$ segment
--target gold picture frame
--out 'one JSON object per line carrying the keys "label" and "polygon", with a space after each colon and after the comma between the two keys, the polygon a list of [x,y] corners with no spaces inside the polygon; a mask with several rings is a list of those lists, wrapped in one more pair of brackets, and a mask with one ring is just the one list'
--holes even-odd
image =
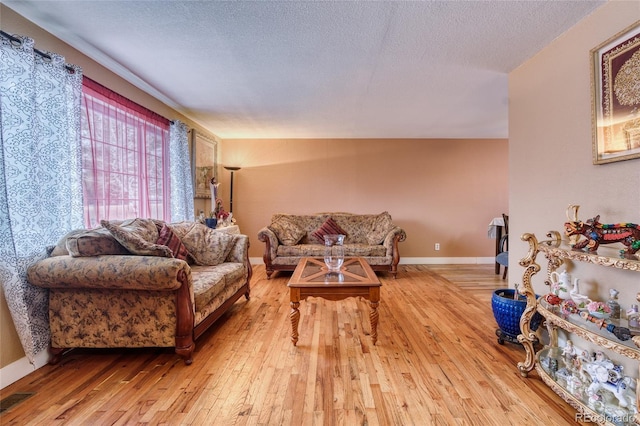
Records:
{"label": "gold picture frame", "polygon": [[212,177],[218,177],[217,171],[218,167],[217,154],[217,141],[201,132],[192,128],[191,153],[191,160],[193,181],[194,193],[194,198],[211,198],[211,192],[209,184]]}
{"label": "gold picture frame", "polygon": [[637,158],[640,158],[640,94],[638,78],[640,74],[640,20],[590,51],[591,59],[592,103],[593,164],[602,164]]}

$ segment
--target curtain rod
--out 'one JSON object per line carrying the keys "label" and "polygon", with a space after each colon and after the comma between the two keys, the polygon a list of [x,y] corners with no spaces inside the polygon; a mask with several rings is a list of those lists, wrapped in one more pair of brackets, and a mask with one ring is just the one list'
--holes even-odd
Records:
{"label": "curtain rod", "polygon": [[[0,29],[0,36],[7,38],[13,44],[18,46],[22,46],[22,40],[5,32]],[[48,61],[52,60],[51,56],[35,48],[34,47],[34,52],[43,58]],[[65,64],[65,67],[69,73],[73,74],[76,72],[74,68],[70,66]]]}

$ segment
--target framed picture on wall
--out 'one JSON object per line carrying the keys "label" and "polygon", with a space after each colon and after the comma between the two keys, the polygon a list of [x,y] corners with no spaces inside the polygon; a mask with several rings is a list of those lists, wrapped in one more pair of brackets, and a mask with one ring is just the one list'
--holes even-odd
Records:
{"label": "framed picture on wall", "polygon": [[591,50],[592,100],[593,164],[601,164],[636,158],[640,158],[640,20],[633,25]]}
{"label": "framed picture on wall", "polygon": [[194,194],[195,198],[211,198],[211,192],[209,184],[212,177],[217,177],[217,170],[218,166],[217,157],[217,141],[200,132],[192,128],[191,153],[191,159],[194,190]]}

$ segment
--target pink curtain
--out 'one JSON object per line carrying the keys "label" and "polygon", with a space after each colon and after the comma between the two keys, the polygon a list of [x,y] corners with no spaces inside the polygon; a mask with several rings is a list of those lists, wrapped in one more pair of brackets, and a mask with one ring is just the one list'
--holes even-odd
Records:
{"label": "pink curtain", "polygon": [[169,120],[129,100],[94,81],[85,77],[83,83],[82,155],[83,171],[84,219],[86,228],[98,227],[102,219],[110,220],[140,217],[170,220],[169,187]]}

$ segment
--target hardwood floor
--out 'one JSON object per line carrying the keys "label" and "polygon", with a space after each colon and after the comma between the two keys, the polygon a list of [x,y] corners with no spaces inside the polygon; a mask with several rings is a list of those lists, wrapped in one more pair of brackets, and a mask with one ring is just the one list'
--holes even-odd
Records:
{"label": "hardwood floor", "polygon": [[193,365],[187,366],[169,349],[73,351],[65,356],[61,365],[44,367],[2,390],[1,399],[18,392],[36,392],[33,396],[0,415],[0,425],[68,424],[73,425],[141,424],[230,425],[493,425],[574,424],[574,410],[546,387],[534,372],[522,379],[514,365],[525,358],[523,349],[515,344],[498,345],[490,301],[493,290],[507,284],[493,270],[493,265],[401,265],[397,280],[380,273],[382,284],[378,344],[371,347],[367,301],[352,298],[335,302],[314,298],[301,302],[300,334],[297,348],[291,345],[287,280],[291,274],[279,273],[267,281],[263,265],[255,268],[250,302],[242,299],[216,324],[198,340]]}

